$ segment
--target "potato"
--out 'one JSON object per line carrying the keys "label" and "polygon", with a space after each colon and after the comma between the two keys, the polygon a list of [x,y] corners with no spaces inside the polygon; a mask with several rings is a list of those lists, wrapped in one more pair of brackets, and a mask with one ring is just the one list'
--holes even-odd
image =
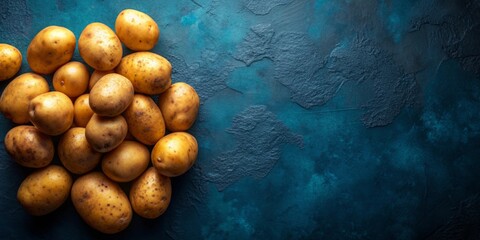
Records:
{"label": "potato", "polygon": [[163,57],[157,54],[149,52],[138,52],[127,55],[123,58],[115,71],[129,79],[132,83],[136,92],[151,95],[160,94],[170,87],[171,83],[171,75],[172,67],[170,62]]}
{"label": "potato", "polygon": [[67,132],[63,134],[58,144],[58,156],[61,162],[66,169],[75,174],[84,174],[90,171],[96,167],[102,158],[102,154],[98,152],[94,151],[86,139],[85,132],[85,128],[76,127],[74,128],[70,128]]}
{"label": "potato", "polygon": [[147,147],[140,143],[133,141],[123,141],[118,147],[111,151],[105,154],[102,160],[102,169],[105,174],[111,179],[118,182],[127,182],[131,181],[141,175],[147,168],[150,162],[150,153]]}
{"label": "potato", "polygon": [[124,43],[126,47],[132,50],[137,51],[147,51],[152,49],[156,44],[158,40],[160,32],[157,24],[150,16],[145,13],[136,10],[130,9],[124,9],[117,17],[115,23],[115,31],[120,40]]}
{"label": "potato", "polygon": [[7,85],[2,94],[0,98],[0,112],[13,122],[17,124],[24,124],[29,123],[29,116],[28,107],[30,100],[39,95],[45,93],[49,91],[49,86],[46,80],[41,76],[37,74],[33,73],[25,73],[20,75],[14,79]]}
{"label": "potato", "polygon": [[8,44],[0,43],[0,81],[6,80],[11,78],[20,70],[22,63],[22,55],[21,53],[17,48],[13,46]]}
{"label": "potato", "polygon": [[63,167],[55,165],[52,165],[38,170],[29,175],[21,184],[17,192],[17,199],[25,210],[30,214],[36,216],[41,216],[52,212],[60,207],[68,198],[72,184],[72,179],[68,172]]}
{"label": "potato", "polygon": [[128,198],[118,184],[109,179],[103,174],[99,172],[92,172],[78,178],[73,184],[71,191],[71,199],[76,210],[84,221],[93,228],[103,233],[111,234],[119,232],[127,228],[131,221],[132,217],[132,210]]}
{"label": "potato", "polygon": [[80,55],[87,64],[96,70],[105,71],[114,69],[121,60],[123,52],[122,46],[120,41],[113,31],[113,30],[103,23],[96,22],[88,25],[85,28],[82,32],[79,39],[78,47]]}
{"label": "potato", "polygon": [[97,114],[101,116],[115,116],[120,114],[129,106],[133,99],[134,93],[134,89],[130,81],[126,78],[119,74],[112,73],[104,76],[97,82],[90,92],[89,99],[89,103],[92,110]]}
{"label": "potato", "polygon": [[188,171],[193,165],[196,160],[198,152],[198,145],[195,137],[185,132],[175,132],[167,135],[160,139],[155,145],[151,154],[151,160],[154,167],[158,170],[160,174],[170,177],[173,177],[181,175]]}
{"label": "potato", "polygon": [[79,62],[74,61],[65,64],[58,69],[55,73],[53,77],[53,86],[56,91],[59,91],[65,94],[69,97],[74,98],[79,96],[84,93],[87,89],[89,82],[89,72],[86,66]]}
{"label": "potato", "polygon": [[22,166],[32,168],[41,168],[46,166],[51,163],[54,157],[54,145],[51,137],[41,132],[33,126],[29,125],[20,125],[9,130],[6,135],[4,142],[6,150],[15,161]]}
{"label": "potato", "polygon": [[142,217],[150,219],[156,218],[163,214],[169,206],[171,198],[171,182],[170,178],[162,175],[153,167],[151,167],[142,174],[139,178],[135,180],[131,187],[129,197],[133,210]]}
{"label": "potato", "polygon": [[89,104],[89,94],[83,94],[76,99],[74,103],[74,122],[77,127],[86,127],[87,124],[90,119],[93,115],[94,113]]}
{"label": "potato", "polygon": [[39,95],[31,100],[29,106],[29,110],[30,120],[34,126],[35,126],[41,131],[46,134],[54,136],[62,134],[70,128],[73,122],[74,114],[74,108],[71,99],[63,93],[56,91],[52,91]]}
{"label": "potato", "polygon": [[89,84],[88,89],[91,90],[98,80],[102,77],[110,73],[114,73],[114,70],[110,70],[104,71],[94,70],[90,77],[89,82]]}
{"label": "potato", "polygon": [[126,122],[123,116],[119,115],[114,117],[104,117],[94,114],[86,126],[85,133],[87,140],[95,151],[103,153],[111,151],[122,143],[126,136],[128,131],[128,127]]}
{"label": "potato", "polygon": [[158,102],[159,107],[164,117],[165,123],[167,129],[173,132],[180,131],[185,131],[189,129],[194,123],[196,119],[198,113],[199,107],[200,102],[199,97],[194,88],[186,83],[182,82],[178,82],[171,85],[172,86],[160,96]]}
{"label": "potato", "polygon": [[42,74],[51,74],[58,68],[72,59],[75,50],[76,40],[74,33],[65,27],[57,26],[48,26],[40,31],[32,40],[29,45],[27,51],[27,61],[32,71]]}
{"label": "potato", "polygon": [[162,113],[151,97],[140,94],[135,94],[132,102],[129,107],[125,110],[123,114],[127,122],[130,133],[140,142],[147,145],[154,145],[159,139],[165,135],[165,125]]}

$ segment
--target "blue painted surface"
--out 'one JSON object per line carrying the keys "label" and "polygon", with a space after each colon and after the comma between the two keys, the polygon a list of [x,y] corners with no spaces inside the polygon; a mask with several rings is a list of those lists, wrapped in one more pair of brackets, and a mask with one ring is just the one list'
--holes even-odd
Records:
{"label": "blue painted surface", "polygon": [[[480,2],[474,0],[452,1],[382,0],[335,1],[331,0],[256,0],[100,1],[58,1],[6,0],[0,9],[0,41],[15,45],[25,55],[21,73],[30,71],[25,59],[28,42],[40,30],[48,25],[60,25],[71,29],[77,37],[89,22],[99,21],[113,27],[116,16],[123,8],[132,8],[146,12],[158,22],[161,32],[159,43],[153,50],[171,61],[173,68],[173,81],[186,81],[197,89],[202,102],[198,120],[191,131],[200,143],[198,163],[185,175],[174,179],[172,204],[163,216],[155,220],[145,220],[135,216],[130,227],[118,235],[106,236],[91,229],[82,222],[69,201],[57,211],[45,217],[31,217],[23,211],[15,199],[18,185],[29,172],[12,162],[0,145],[0,239],[46,238],[61,239],[68,235],[74,239],[97,238],[131,238],[141,236],[148,239],[421,239],[480,239]],[[2,139],[13,124],[1,116],[0,135]],[[73,59],[81,60],[77,52]],[[8,82],[1,82],[2,90]]]}

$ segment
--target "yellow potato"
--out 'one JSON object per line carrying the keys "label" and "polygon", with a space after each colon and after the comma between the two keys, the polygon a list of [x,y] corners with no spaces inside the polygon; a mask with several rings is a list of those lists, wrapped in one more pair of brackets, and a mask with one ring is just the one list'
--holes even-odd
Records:
{"label": "yellow potato", "polygon": [[86,126],[85,133],[87,140],[92,147],[95,151],[103,153],[108,152],[114,149],[122,143],[126,136],[128,131],[128,127],[126,122],[123,116],[119,115],[114,117],[104,117],[94,114]]}
{"label": "yellow potato", "polygon": [[185,132],[175,132],[167,135],[160,139],[154,147],[151,154],[151,160],[154,167],[158,170],[160,174],[170,177],[173,177],[181,175],[188,171],[193,165],[196,160],[198,152],[198,145],[195,137]]}
{"label": "yellow potato", "polygon": [[32,40],[27,49],[27,61],[32,71],[42,74],[51,74],[59,67],[68,62],[72,59],[75,50],[76,42],[76,38],[72,31],[64,27],[58,26],[48,26],[40,31]]}
{"label": "yellow potato", "polygon": [[74,128],[70,128],[67,132],[63,134],[58,144],[58,156],[61,162],[66,169],[75,174],[84,174],[90,171],[95,168],[102,158],[102,154],[98,152],[94,151],[86,139],[85,132],[85,128],[76,127]]}
{"label": "yellow potato", "polygon": [[170,204],[171,196],[171,182],[170,178],[162,175],[153,167],[151,167],[142,174],[139,178],[135,180],[131,187],[129,197],[133,210],[142,217],[150,219],[157,218],[164,213]]}
{"label": "yellow potato", "polygon": [[33,73],[24,73],[11,81],[4,90],[0,98],[0,112],[13,122],[17,124],[24,124],[29,123],[29,116],[28,107],[30,100],[39,95],[45,93],[49,91],[49,86],[46,80],[41,76],[37,74]]}
{"label": "yellow potato", "polygon": [[6,80],[11,78],[20,70],[22,63],[22,55],[21,53],[17,48],[13,46],[8,44],[0,43],[0,81]]}
{"label": "yellow potato", "polygon": [[101,116],[116,116],[120,114],[129,106],[133,99],[134,93],[134,89],[130,81],[126,78],[119,74],[112,73],[104,76],[94,85],[90,92],[89,99],[89,103],[92,110],[97,114]]}
{"label": "yellow potato", "polygon": [[170,88],[162,94],[160,96],[158,102],[159,107],[164,117],[165,123],[167,129],[173,132],[180,131],[185,131],[189,129],[194,123],[197,117],[200,101],[199,97],[194,88],[186,83],[182,82],[178,82],[173,84],[172,84]]}
{"label": "yellow potato", "polygon": [[147,147],[140,143],[133,141],[123,141],[118,147],[111,151],[105,154],[102,160],[102,169],[105,174],[111,179],[118,182],[127,182],[131,181],[141,175],[145,170],[148,166],[150,162],[150,153]]}
{"label": "yellow potato", "polygon": [[125,45],[128,48],[135,51],[147,51],[152,49],[156,44],[158,40],[160,32],[157,24],[150,16],[145,13],[136,10],[130,9],[124,9],[117,17],[115,23],[115,29],[116,33],[119,38]]}
{"label": "yellow potato", "polygon": [[54,145],[51,137],[41,132],[33,126],[27,125],[20,125],[9,130],[6,134],[4,142],[6,151],[10,154],[15,161],[22,166],[32,168],[41,168],[46,166],[51,163],[54,157]]}
{"label": "yellow potato", "polygon": [[132,102],[129,107],[125,110],[123,114],[127,122],[130,133],[140,142],[147,145],[154,145],[159,139],[165,135],[165,125],[162,113],[151,97],[140,94],[135,94]]}
{"label": "yellow potato", "polygon": [[80,55],[87,64],[96,70],[105,71],[114,69],[120,61],[123,53],[122,46],[120,41],[113,31],[113,30],[103,23],[96,22],[88,25],[85,28],[82,32],[79,39],[78,47]]}
{"label": "yellow potato", "polygon": [[30,120],[38,129],[46,134],[54,136],[62,134],[72,126],[74,115],[74,108],[71,99],[63,93],[56,91],[52,91],[39,95],[31,100],[29,106],[29,110]]}
{"label": "yellow potato", "polygon": [[74,103],[74,122],[77,127],[86,127],[87,124],[89,120],[90,120],[94,113],[89,104],[89,94],[84,94],[76,98],[76,99]]}
{"label": "yellow potato", "polygon": [[89,81],[89,72],[86,66],[79,62],[74,61],[65,64],[58,69],[55,73],[53,77],[53,86],[55,90],[63,93],[72,98],[77,97],[84,93],[87,89]]}
{"label": "yellow potato", "polygon": [[102,77],[110,73],[114,73],[114,70],[112,70],[104,71],[94,70],[90,77],[88,89],[91,90],[98,80]]}
{"label": "yellow potato", "polygon": [[170,87],[171,83],[171,75],[172,67],[170,62],[160,55],[150,52],[137,52],[128,55],[123,58],[115,71],[129,79],[132,83],[136,92],[151,95],[160,94]]}
{"label": "yellow potato", "polygon": [[68,198],[72,184],[72,179],[68,172],[63,167],[55,165],[52,165],[38,170],[29,175],[21,184],[17,192],[17,199],[25,210],[32,215],[37,216],[45,215],[52,212],[60,207]]}
{"label": "yellow potato", "polygon": [[132,217],[132,210],[128,198],[118,184],[109,179],[103,174],[99,172],[92,172],[78,178],[73,184],[71,191],[71,199],[76,210],[84,221],[93,228],[103,233],[112,234],[119,232],[127,228],[131,221]]}

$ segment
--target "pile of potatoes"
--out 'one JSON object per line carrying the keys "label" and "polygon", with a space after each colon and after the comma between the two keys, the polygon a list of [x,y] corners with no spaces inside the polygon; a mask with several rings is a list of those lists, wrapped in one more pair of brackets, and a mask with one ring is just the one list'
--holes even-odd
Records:
{"label": "pile of potatoes", "polygon": [[[49,26],[40,31],[32,40],[27,49],[27,60],[32,72],[22,74],[9,82],[0,98],[0,111],[16,125],[6,134],[4,142],[6,150],[15,161],[22,166],[36,169],[21,184],[17,193],[17,200],[27,212],[36,216],[48,214],[57,209],[70,197],[77,212],[87,224],[103,233],[116,233],[125,229],[131,221],[133,212],[144,218],[153,219],[164,213],[171,200],[171,177],[182,175],[192,167],[196,160],[199,147],[194,136],[186,132],[194,124],[199,108],[199,98],[194,88],[183,82],[171,83],[172,66],[166,58],[150,51],[157,43],[159,36],[159,28],[156,22],[145,13],[130,8],[119,12],[115,22],[115,32],[105,24],[96,22],[86,26],[78,38],[78,49],[83,62],[71,61],[77,44],[76,36],[69,29],[59,26]],[[8,44],[0,44],[0,80],[9,80],[20,70],[22,56],[18,49]],[[123,56],[122,43],[134,53]],[[51,84],[41,75],[53,75]],[[52,164],[54,157],[58,156],[59,164]],[[157,103],[152,96],[158,96]],[[124,189],[129,189],[128,197]]]}

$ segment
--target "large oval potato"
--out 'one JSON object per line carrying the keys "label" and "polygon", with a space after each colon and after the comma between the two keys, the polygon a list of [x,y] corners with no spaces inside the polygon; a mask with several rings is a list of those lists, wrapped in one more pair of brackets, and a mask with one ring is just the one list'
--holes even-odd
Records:
{"label": "large oval potato", "polygon": [[127,228],[131,221],[132,217],[132,210],[128,198],[119,185],[108,178],[103,174],[99,172],[92,172],[78,178],[73,184],[71,191],[71,199],[76,210],[84,221],[93,228],[103,233],[111,234],[119,232]]}
{"label": "large oval potato", "polygon": [[57,26],[48,26],[40,31],[32,40],[27,49],[27,61],[31,69],[35,72],[42,74],[51,74],[59,67],[68,62],[72,59],[75,50],[76,40],[74,33],[65,27]]}
{"label": "large oval potato", "polygon": [[29,125],[21,125],[13,128],[7,132],[4,142],[6,150],[18,164],[25,167],[36,168],[41,168],[46,166],[51,163],[54,157],[54,145],[51,137],[43,133],[33,126]]}
{"label": "large oval potato", "polygon": [[160,95],[158,102],[159,107],[163,114],[166,126],[167,129],[173,132],[180,131],[186,131],[194,124],[199,110],[200,100],[198,95],[193,87],[183,82],[179,82],[172,84],[170,88]]}
{"label": "large oval potato", "polygon": [[126,136],[128,131],[128,127],[126,121],[122,115],[120,115],[113,117],[104,117],[94,114],[88,123],[85,129],[85,133],[87,140],[95,151],[103,153],[108,152],[112,150],[122,143]]}
{"label": "large oval potato", "polygon": [[49,135],[55,136],[63,133],[69,129],[72,125],[74,116],[74,108],[71,99],[63,93],[56,91],[52,91],[39,95],[31,100],[29,106],[29,110],[30,120],[34,126],[35,126],[41,131]]}
{"label": "large oval potato", "polygon": [[115,23],[115,31],[119,38],[125,45],[128,48],[135,51],[147,51],[152,49],[156,44],[158,40],[160,32],[157,24],[150,16],[145,13],[136,10],[130,9],[126,9],[121,11],[117,17]]}
{"label": "large oval potato", "polygon": [[12,80],[5,88],[0,98],[0,112],[13,122],[17,124],[24,124],[29,123],[30,118],[28,109],[29,103],[34,97],[49,91],[49,86],[47,81],[40,75],[33,73],[24,73]]}
{"label": "large oval potato", "polygon": [[66,64],[62,66],[55,72],[52,80],[54,89],[61,92],[65,94],[69,97],[74,98],[79,96],[87,90],[89,82],[89,72],[87,68],[84,64],[79,62],[73,61]]}
{"label": "large oval potato", "polygon": [[117,67],[115,71],[129,79],[132,83],[136,92],[151,95],[160,94],[170,87],[171,83],[171,75],[172,67],[170,62],[160,55],[150,52],[136,52],[123,57],[120,63]]}
{"label": "large oval potato", "polygon": [[63,167],[55,165],[52,165],[38,170],[29,175],[21,184],[17,192],[17,199],[25,210],[32,215],[37,216],[45,215],[52,212],[61,206],[68,198],[72,184],[72,179],[68,172]]}
{"label": "large oval potato", "polygon": [[172,190],[171,189],[171,182],[170,178],[162,175],[153,167],[151,167],[142,174],[139,178],[135,180],[131,187],[129,197],[133,210],[142,217],[150,219],[157,218],[165,212],[170,203]]}
{"label": "large oval potato", "polygon": [[123,141],[118,147],[111,151],[105,154],[102,160],[102,169],[105,174],[111,179],[118,182],[127,182],[131,181],[141,175],[145,170],[148,166],[150,161],[150,152],[146,146],[140,143],[133,141]]}
{"label": "large oval potato", "polygon": [[8,44],[0,43],[0,81],[6,80],[11,78],[20,70],[22,63],[22,55],[21,53],[17,48],[13,46]]}
{"label": "large oval potato", "polygon": [[188,133],[184,132],[174,132],[165,136],[159,140],[152,150],[151,159],[153,166],[158,170],[160,174],[170,177],[173,177],[181,175],[188,171],[193,165],[196,160],[198,152],[198,145],[195,137]]}
{"label": "large oval potato", "polygon": [[89,97],[89,103],[92,110],[97,114],[101,116],[115,116],[121,114],[131,103],[133,99],[134,95],[134,89],[131,82],[128,79],[121,75],[116,73],[112,73],[104,76],[94,85],[90,92]]}
{"label": "large oval potato", "polygon": [[135,94],[132,102],[129,107],[125,110],[123,114],[127,122],[130,133],[140,142],[147,145],[154,145],[159,139],[165,135],[165,125],[162,113],[151,97],[140,94]]}
{"label": "large oval potato", "polygon": [[80,55],[87,64],[96,70],[105,71],[114,69],[121,60],[123,52],[122,46],[120,41],[112,29],[102,23],[97,22],[87,25],[82,32],[79,39],[78,47]]}
{"label": "large oval potato", "polygon": [[93,115],[94,113],[90,106],[89,101],[89,94],[84,94],[76,98],[76,99],[74,103],[74,120],[75,126],[80,127],[86,127],[86,126]]}
{"label": "large oval potato", "polygon": [[97,152],[91,147],[86,138],[85,133],[85,128],[75,127],[70,129],[63,134],[58,144],[58,156],[61,162],[66,169],[75,174],[84,174],[90,171],[95,168],[100,161],[102,157],[101,153]]}

